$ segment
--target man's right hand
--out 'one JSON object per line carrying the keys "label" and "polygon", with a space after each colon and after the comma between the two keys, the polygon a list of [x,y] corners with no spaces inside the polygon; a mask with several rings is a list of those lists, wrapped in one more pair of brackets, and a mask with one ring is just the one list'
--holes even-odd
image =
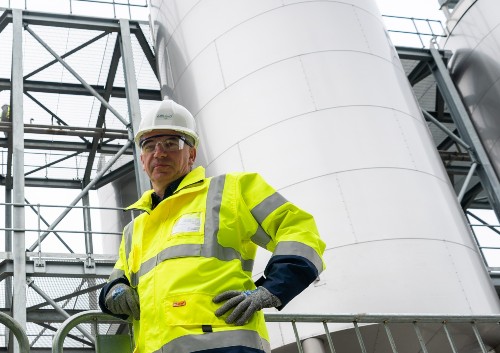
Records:
{"label": "man's right hand", "polygon": [[140,313],[139,298],[136,290],[127,285],[122,283],[118,283],[111,288],[105,298],[105,305],[112,313],[120,315],[125,315],[132,316],[136,320],[140,320]]}

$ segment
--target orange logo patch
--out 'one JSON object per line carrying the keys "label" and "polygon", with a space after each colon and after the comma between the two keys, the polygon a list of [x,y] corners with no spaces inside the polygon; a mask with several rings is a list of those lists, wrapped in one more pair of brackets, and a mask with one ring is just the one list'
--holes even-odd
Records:
{"label": "orange logo patch", "polygon": [[186,305],[186,301],[184,300],[181,301],[173,302],[172,306],[175,307],[182,307]]}

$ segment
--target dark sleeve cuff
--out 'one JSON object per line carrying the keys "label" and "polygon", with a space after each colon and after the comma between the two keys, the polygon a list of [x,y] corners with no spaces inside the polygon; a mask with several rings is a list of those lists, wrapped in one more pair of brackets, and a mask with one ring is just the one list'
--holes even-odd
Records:
{"label": "dark sleeve cuff", "polygon": [[255,282],[256,286],[262,286],[278,297],[283,305],[276,309],[281,310],[296,296],[309,286],[318,276],[317,270],[313,263],[301,256],[289,255],[279,255],[271,257],[264,272],[264,276],[260,278]]}
{"label": "dark sleeve cuff", "polygon": [[105,305],[105,300],[106,296],[109,292],[113,286],[119,283],[123,283],[130,286],[130,284],[127,278],[125,277],[119,277],[109,282],[104,285],[100,292],[99,299],[98,304],[99,302],[99,306],[103,312],[126,321],[128,317],[128,315],[124,315],[116,314],[112,313]]}

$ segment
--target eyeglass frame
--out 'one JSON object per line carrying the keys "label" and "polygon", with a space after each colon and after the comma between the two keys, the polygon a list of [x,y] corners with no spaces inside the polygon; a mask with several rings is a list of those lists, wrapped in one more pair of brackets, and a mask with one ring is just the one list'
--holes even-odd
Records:
{"label": "eyeglass frame", "polygon": [[[159,141],[157,141],[154,146],[154,149],[149,152],[148,151],[144,151],[143,148],[144,144],[149,140],[156,138],[163,137],[175,137],[182,141],[182,146],[180,143],[179,145],[179,149],[177,150],[181,150],[184,148],[184,144],[186,144],[190,147],[194,147],[194,146],[186,137],[186,136],[174,134],[158,134],[160,135],[156,135],[150,136],[144,139],[139,142],[139,146],[141,150],[142,153],[146,153],[149,154],[154,152],[158,143],[162,143]],[[162,144],[162,148],[164,148],[163,146]]]}

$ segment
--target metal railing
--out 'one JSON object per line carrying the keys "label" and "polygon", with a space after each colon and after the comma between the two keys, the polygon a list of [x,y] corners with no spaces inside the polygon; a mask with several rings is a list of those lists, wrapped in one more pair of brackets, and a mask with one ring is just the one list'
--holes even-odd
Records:
{"label": "metal railing", "polygon": [[[113,18],[117,18],[123,16],[124,10],[127,12],[129,20],[138,15],[135,12],[133,15],[133,9],[142,8],[147,9],[148,5],[146,0],[74,0],[67,0],[67,12],[70,14],[77,14],[79,10],[74,7],[78,4],[85,4],[82,11],[91,12],[92,8],[91,6],[99,5],[104,6],[104,10],[109,11],[109,17],[112,13]],[[39,10],[39,0],[24,0],[22,5],[24,10],[33,10],[31,9]],[[7,0],[6,2],[7,8],[11,8],[11,5],[20,5],[20,1],[15,1]],[[59,12],[61,6],[59,2],[57,7]],[[147,17],[144,17],[143,20],[147,20]],[[140,18],[135,18],[133,19],[137,20]],[[2,2],[5,3],[5,0]]]}
{"label": "metal railing", "polygon": [[494,224],[483,219],[478,215],[468,210],[465,213],[468,218],[469,222],[474,238],[479,249],[484,262],[489,271],[494,271],[498,272],[498,267],[500,263],[498,259],[500,259],[500,224]]}
{"label": "metal railing", "polygon": [[[98,310],[92,310],[88,311],[85,311],[74,315],[65,320],[61,325],[57,331],[53,339],[52,352],[55,353],[63,353],[64,341],[66,337],[70,332],[74,328],[78,325],[84,323],[88,323],[90,322],[97,326],[98,322],[103,323],[125,323],[125,321],[121,320],[110,315],[104,313]],[[98,333],[98,328],[93,331]]]}
{"label": "metal railing", "polygon": [[[347,344],[350,351],[360,351],[366,353],[373,350],[367,348],[375,345],[373,336],[376,336],[377,351],[394,353],[412,351],[420,351],[426,353],[436,349],[435,342],[439,340],[439,351],[459,352],[458,347],[462,347],[465,340],[470,347],[476,347],[478,352],[487,353],[487,347],[492,344],[496,346],[500,344],[500,315],[483,315],[479,316],[457,315],[380,314],[309,315],[305,314],[274,314],[266,314],[266,322],[288,322],[292,325],[298,352],[303,353],[303,342],[299,334],[298,323],[315,323],[323,326],[323,335],[319,336],[332,353],[340,351],[346,351],[346,338],[348,337],[352,340]],[[350,324],[351,328],[346,325],[341,330],[334,332],[327,324]],[[413,349],[408,349],[413,336]],[[383,342],[382,335],[385,335],[385,348]],[[377,330],[375,335],[368,330]],[[398,344],[405,347],[402,349],[398,348]],[[461,343],[457,344],[457,336]],[[433,345],[433,349],[429,349],[429,345]],[[492,341],[491,336],[497,337]],[[339,346],[335,343],[338,338]],[[401,330],[404,325],[405,329]]]}
{"label": "metal railing", "polygon": [[382,15],[387,28],[387,31],[390,35],[395,45],[398,45],[399,40],[396,35],[402,35],[401,42],[405,42],[405,44],[400,44],[406,46],[413,46],[418,47],[410,39],[414,38],[419,40],[420,46],[422,48],[428,47],[432,38],[441,37],[447,37],[446,30],[441,21],[429,19],[421,18],[407,17],[386,15]]}
{"label": "metal railing", "polygon": [[[121,236],[121,230],[113,232],[91,229],[91,223],[87,222],[88,226],[86,227],[85,217],[89,217],[92,213],[92,219],[98,221],[93,223],[100,223],[103,212],[123,213],[123,208],[113,207],[97,207],[93,206],[65,205],[38,204],[24,203],[10,203],[0,202],[0,213],[5,214],[5,208],[11,208],[9,209],[23,207],[34,212],[26,215],[26,225],[21,229],[8,226],[6,222],[0,225],[0,235],[4,232],[25,232],[35,242],[26,249],[31,252],[37,250],[41,252],[42,244],[48,235],[52,233],[61,245],[71,253],[78,252],[93,253],[92,241],[88,238],[94,235],[107,236],[112,235],[117,236]],[[82,243],[78,249],[74,249],[66,242],[68,235],[76,234],[82,236]],[[72,229],[61,229],[57,226],[66,218],[71,218],[71,222]],[[58,219],[50,224],[45,217],[54,217],[59,213]],[[79,210],[82,212],[78,214],[71,212],[71,217],[67,217],[70,212]]]}
{"label": "metal railing", "polygon": [[[347,314],[327,315],[266,313],[265,318],[271,331],[273,323],[290,323],[295,339],[284,343],[290,345],[285,351],[304,353],[304,343],[309,337],[319,339],[331,353],[346,351],[355,351],[363,353],[371,352],[375,337],[377,347],[376,351],[397,353],[419,351],[426,353],[436,350],[457,353],[466,345],[470,349],[475,348],[477,352],[486,353],[493,347],[500,345],[500,315],[481,315],[477,316],[463,315],[374,314]],[[124,322],[99,311],[88,311],[80,313],[69,318],[60,326],[53,340],[53,353],[63,353],[63,345],[65,337],[76,325],[86,322],[96,322],[100,320],[107,322]],[[316,334],[300,333],[300,324],[317,326],[301,327],[306,331],[311,332],[311,327]],[[281,324],[282,337],[286,336],[286,327]],[[292,347],[295,343],[296,348]]]}
{"label": "metal railing", "polygon": [[30,353],[30,346],[28,338],[24,330],[18,322],[10,316],[0,311],[0,323],[5,325],[15,336],[19,345],[20,353]]}
{"label": "metal railing", "polygon": [[[58,240],[72,253],[93,253],[92,249],[86,249],[82,251],[83,246],[79,249],[71,249],[66,243],[62,236],[73,234],[85,236],[94,235],[98,235],[105,236],[110,235],[121,236],[121,231],[115,232],[111,232],[93,229],[83,230],[83,212],[78,216],[82,219],[77,220],[78,224],[74,223],[75,229],[62,229],[56,228],[49,224],[43,216],[43,211],[50,209],[72,209],[86,211],[86,212],[97,211],[119,212],[122,213],[125,209],[114,207],[105,207],[83,206],[76,205],[72,206],[62,205],[40,204],[33,204],[29,203],[21,204],[0,202],[0,212],[4,212],[2,207],[17,207],[22,206],[32,210],[34,214],[30,224],[36,224],[36,226],[26,227],[19,229],[10,227],[0,224],[0,235],[3,232],[22,231],[36,236],[36,240],[29,250],[32,252],[36,249],[40,252],[45,235],[52,232]],[[477,235],[477,229],[482,228],[487,228],[493,234],[500,236],[500,225],[496,224],[492,224],[469,211],[465,211],[466,215],[469,219],[469,224],[473,231],[473,234],[483,257],[485,264],[488,268],[498,266],[498,264],[493,264],[488,260],[500,258],[497,254],[500,254],[500,246],[485,245]],[[422,111],[429,119],[434,119],[428,112]],[[100,220],[101,214],[97,214],[92,218]],[[130,211],[131,220],[135,216],[133,211]],[[485,255],[485,250],[489,253]],[[479,223],[474,224],[474,221]]]}

